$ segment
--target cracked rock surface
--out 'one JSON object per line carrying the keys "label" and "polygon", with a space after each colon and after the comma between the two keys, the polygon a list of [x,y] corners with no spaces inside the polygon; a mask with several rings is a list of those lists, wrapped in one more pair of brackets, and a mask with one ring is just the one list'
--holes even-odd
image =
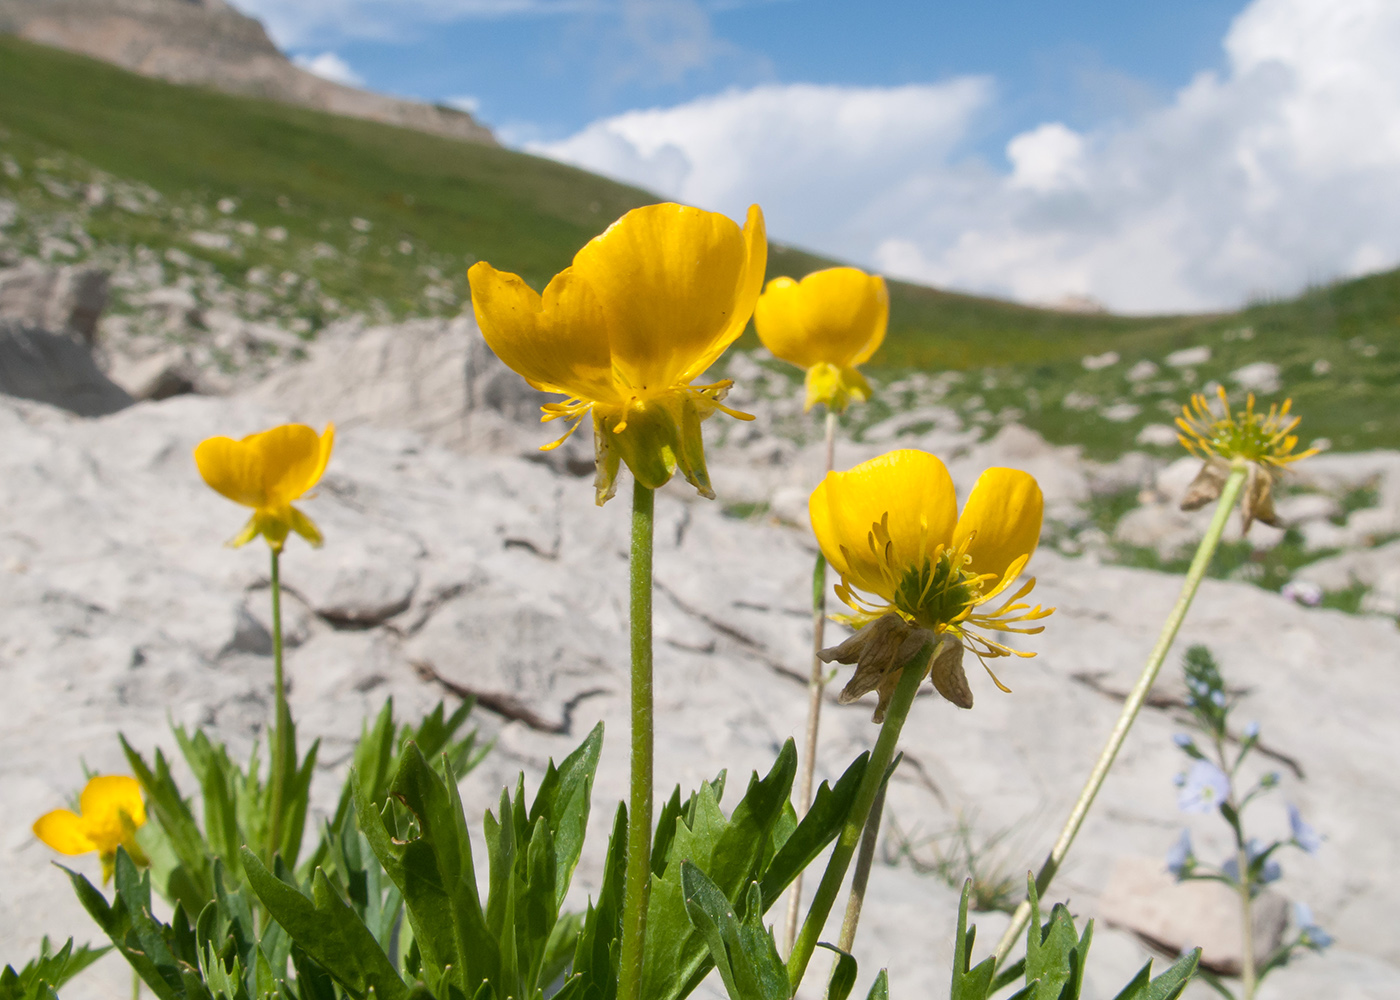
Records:
{"label": "cracked rock surface", "polygon": [[[178,396],[87,421],[36,403],[0,398],[0,667],[9,691],[7,724],[0,732],[0,885],[0,960],[23,959],[44,935],[92,940],[96,932],[28,824],[82,786],[82,762],[99,772],[124,770],[117,732],[145,752],[174,746],[166,722],[203,725],[245,757],[271,711],[266,547],[223,548],[247,514],[201,484],[190,451],[206,435],[243,435],[292,417],[343,421],[325,481],[303,508],[326,533],[321,551],[292,540],[285,558],[291,701],[302,737],[324,740],[314,805],[331,806],[362,720],[392,694],[402,717],[417,716],[458,685],[532,712],[534,727],[479,708],[475,721],[497,746],[462,786],[473,823],[522,768],[530,787],[600,719],[608,730],[588,845],[573,887],[576,906],[595,888],[612,802],[624,797],[627,768],[627,501],[595,507],[591,479],[520,455],[552,431],[493,410],[494,446],[448,448],[385,418],[348,421],[327,398],[314,413],[297,398]],[[1328,957],[1306,956],[1268,981],[1261,998],[1392,996],[1400,961],[1390,917],[1400,905],[1400,789],[1397,785],[1400,637],[1392,620],[1305,608],[1246,584],[1206,581],[1160,682],[1161,706],[1144,711],[1052,894],[1091,917],[1120,858],[1162,858],[1183,825],[1172,781],[1184,760],[1172,744],[1181,649],[1204,641],[1248,695],[1242,713],[1305,771],[1254,813],[1262,837],[1286,834],[1285,801],[1294,801],[1328,839],[1317,857],[1285,856],[1284,894],[1306,902],[1339,943]],[[1098,750],[1180,586],[1179,578],[1040,551],[1033,562],[1039,602],[1059,607],[1042,636],[1017,639],[1039,656],[998,667],[1009,696],[969,665],[976,708],[963,712],[924,689],[904,733],[908,757],[890,788],[886,831],[900,830],[915,848],[965,818],[980,841],[1010,830],[995,860],[1011,875],[1039,864]],[[734,789],[804,726],[811,637],[809,602],[813,544],[805,528],[768,518],[739,519],[675,486],[657,497],[656,693],[658,794],[693,786],[727,766]],[[856,949],[864,988],[883,964],[898,996],[941,996],[951,958],[955,890],[904,862],[877,866]],[[1011,431],[985,442],[940,439],[937,427],[911,442],[945,452],[962,495],[987,464],[1024,465],[1043,475],[1050,503],[1071,502],[1090,486],[1092,467]],[[710,466],[720,496],[806,494],[818,472],[813,449],[796,449],[776,465],[760,441],[716,449]],[[818,778],[833,778],[874,739],[870,701],[843,708],[828,699],[818,761]],[[1097,928],[1085,997],[1112,997],[1147,954],[1128,932]],[[128,996],[126,967],[109,957],[65,990],[65,1000]],[[1224,857],[1223,823],[1190,818],[1201,857]],[[1006,917],[983,913],[979,940],[990,948]],[[842,446],[843,465],[885,449],[884,443]],[[96,858],[77,858],[75,867],[95,877]]]}

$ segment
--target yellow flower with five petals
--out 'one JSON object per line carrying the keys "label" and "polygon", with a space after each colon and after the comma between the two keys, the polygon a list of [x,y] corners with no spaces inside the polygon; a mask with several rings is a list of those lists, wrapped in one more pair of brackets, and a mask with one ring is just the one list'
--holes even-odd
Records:
{"label": "yellow flower with five petals", "polygon": [[227,544],[238,548],[261,534],[274,551],[280,552],[290,531],[295,531],[316,547],[324,540],[317,526],[292,504],[315,486],[326,468],[334,442],[334,424],[328,424],[322,435],[303,424],[286,424],[236,440],[219,436],[204,440],[195,448],[194,457],[201,475],[210,487],[231,500],[255,510],[242,531]]}
{"label": "yellow flower with five petals", "polygon": [[500,359],[539,390],[565,395],[565,401],[544,405],[542,420],[573,420],[570,431],[544,449],[559,446],[591,413],[597,458],[596,494],[599,505],[614,495],[620,463],[625,462],[641,485],[657,489],[678,469],[701,494],[712,498],[699,424],[717,410],[751,419],[720,404],[732,382],[691,385],[740,334],[747,324],[762,285],[767,249],[762,213],[753,205],[743,229],[723,215],[675,204],[661,204],[631,210],[577,253],[571,266],[552,278],[541,297],[519,277],[480,261],[468,271],[474,310],[485,340]]}
{"label": "yellow flower with five petals", "polygon": [[[824,659],[857,664],[856,674],[841,696],[848,702],[873,689],[881,692],[877,718],[881,717],[903,666],[928,642],[939,650],[932,664],[933,683],[942,695],[961,707],[970,708],[973,700],[960,664],[965,647],[981,660],[1012,655],[1028,657],[1035,653],[1014,649],[991,637],[988,632],[1040,633],[1044,626],[1027,624],[1047,617],[1053,610],[1021,603],[1036,583],[1032,578],[992,610],[980,610],[1017,581],[1038,544],[1043,512],[1043,496],[1033,476],[1018,470],[992,467],[981,474],[959,516],[953,483],[943,463],[930,453],[900,449],[845,471],[828,473],[808,502],[812,525],[823,554],[841,576],[836,593],[855,613],[838,619],[861,629],[853,638],[822,654]],[[999,689],[1007,688],[987,669]]]}
{"label": "yellow flower with five petals", "polygon": [[844,412],[852,399],[867,400],[871,392],[868,382],[855,367],[870,359],[884,340],[889,316],[889,294],[884,279],[852,267],[837,267],[813,272],[797,282],[786,276],[771,280],[758,300],[753,319],[761,342],[777,357],[806,370],[806,410],[821,402],[836,412]]}
{"label": "yellow flower with five petals", "polygon": [[128,776],[103,775],[90,778],[81,794],[79,804],[80,814],[64,809],[53,810],[38,819],[32,827],[37,838],[51,848],[65,855],[79,855],[97,850],[102,864],[105,882],[112,876],[117,848],[124,847],[137,865],[149,865],[148,860],[135,841],[135,831],[147,821],[139,781]]}

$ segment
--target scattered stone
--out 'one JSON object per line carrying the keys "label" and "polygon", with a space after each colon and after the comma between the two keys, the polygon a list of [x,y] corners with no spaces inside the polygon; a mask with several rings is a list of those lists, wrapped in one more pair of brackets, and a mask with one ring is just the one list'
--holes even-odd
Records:
{"label": "scattered stone", "polygon": [[1299,526],[1310,522],[1327,520],[1342,515],[1342,506],[1335,497],[1317,493],[1300,493],[1275,499],[1275,513],[1280,521],[1289,526]]}
{"label": "scattered stone", "polygon": [[1400,564],[1400,541],[1395,541],[1377,548],[1357,551],[1349,551],[1311,563],[1299,569],[1294,576],[1295,580],[1312,583],[1328,592],[1342,591],[1357,585],[1382,591],[1381,602],[1387,604],[1390,594],[1400,596],[1400,579],[1393,572]]}
{"label": "scattered stone", "polygon": [[69,337],[22,325],[11,320],[0,320],[0,393],[53,405],[80,416],[98,416],[113,413],[132,404],[132,397],[100,371],[86,347]]}
{"label": "scattered stone", "polygon": [[[1098,903],[1098,914],[1104,922],[1130,931],[1170,954],[1178,954],[1198,946],[1203,948],[1202,965],[1220,975],[1238,975],[1242,967],[1243,945],[1239,894],[1214,880],[1177,882],[1158,858],[1119,856]],[[1255,964],[1261,966],[1279,945],[1288,921],[1288,901],[1278,894],[1265,889],[1253,902],[1253,929]]]}
{"label": "scattered stone", "polygon": [[95,341],[97,321],[106,305],[108,294],[108,274],[104,270],[88,267],[49,267],[28,259],[17,267],[0,270],[0,319],[11,319],[26,325],[75,337],[85,346],[91,347]]}
{"label": "scattered stone", "polygon": [[1136,417],[1141,411],[1141,407],[1130,402],[1122,401],[1108,406],[1101,411],[1101,415],[1104,419],[1117,423],[1124,423]]}
{"label": "scattered stone", "polygon": [[1145,381],[1154,377],[1158,374],[1159,370],[1158,366],[1149,360],[1144,359],[1134,364],[1127,374],[1128,381],[1136,383]]}
{"label": "scattered stone", "polygon": [[1145,425],[1138,433],[1135,439],[1136,443],[1140,445],[1159,447],[1171,447],[1178,444],[1178,433],[1176,428],[1170,425],[1153,423]]}
{"label": "scattered stone", "polygon": [[1109,351],[1098,355],[1085,356],[1082,360],[1082,366],[1089,371],[1098,371],[1113,366],[1121,360],[1118,353],[1114,351]]}
{"label": "scattered stone", "polygon": [[1213,354],[1209,346],[1201,345],[1172,352],[1166,356],[1165,362],[1168,366],[1176,368],[1184,368],[1193,367],[1208,362]]}
{"label": "scattered stone", "polygon": [[[594,507],[590,482],[514,456],[443,450],[415,432],[358,422],[342,426],[328,477],[303,507],[327,535],[323,550],[290,539],[282,570],[294,593],[333,592],[340,569],[418,577],[405,610],[375,625],[389,598],[357,625],[320,621],[327,597],[287,598],[290,630],[306,637],[287,653],[287,674],[300,733],[323,740],[313,811],[330,810],[362,719],[389,695],[409,718],[446,693],[412,665],[419,660],[461,687],[517,699],[560,734],[478,709],[477,721],[496,749],[461,785],[468,813],[478,817],[522,768],[533,788],[548,757],[560,758],[596,720],[608,726],[592,826],[570,905],[596,891],[611,803],[625,796],[627,769],[626,504]],[[0,743],[0,797],[16,816],[37,816],[82,784],[81,758],[100,771],[122,768],[117,730],[144,751],[173,745],[164,720],[202,724],[244,758],[271,711],[270,664],[250,617],[265,631],[267,552],[259,543],[232,552],[219,543],[237,531],[247,513],[205,488],[190,464],[190,448],[209,434],[241,435],[288,419],[289,411],[233,398],[182,396],[83,422],[36,404],[0,401],[0,498],[8,517],[0,538],[0,598],[10,610],[0,644],[14,696]],[[657,776],[690,789],[721,765],[740,781],[804,725],[810,652],[811,536],[768,519],[724,517],[726,492],[802,495],[821,476],[821,442],[790,451],[781,465],[748,463],[748,447],[715,447],[711,469],[722,502],[701,502],[682,484],[657,496]],[[1400,692],[1384,682],[1400,654],[1400,634],[1390,621],[1311,609],[1245,584],[1207,580],[1177,642],[1209,644],[1283,749],[1305,765],[1310,780],[1287,792],[1329,838],[1318,856],[1292,862],[1287,881],[1367,975],[1400,960],[1387,917],[1400,903],[1395,885],[1354,873],[1385,870],[1400,812],[1391,762],[1400,756]],[[891,783],[886,810],[903,830],[943,831],[974,806],[987,833],[1024,825],[1028,815],[1064,815],[1120,706],[1115,699],[1069,679],[1077,671],[1104,675],[1103,689],[1127,691],[1181,585],[1178,577],[1066,558],[1045,548],[1034,556],[1035,601],[1059,608],[1040,636],[1007,638],[1039,656],[1001,665],[1011,696],[969,671],[979,707],[968,713],[923,697],[903,740],[908,756]],[[1093,914],[1115,857],[1159,855],[1170,846],[1177,812],[1171,777],[1179,765],[1171,713],[1148,706],[1080,836],[1058,889]],[[946,977],[956,894],[937,878],[877,864],[867,930],[855,944],[863,968],[888,967],[908,992],[934,994]],[[0,935],[21,955],[43,934],[94,939],[92,924],[24,830],[0,842]],[[1089,496],[1091,476],[1149,476],[1155,465],[1140,457],[1109,473],[1019,427],[943,450],[962,496],[986,465],[1020,465],[1043,477],[1048,505]],[[873,739],[868,703],[825,713],[817,777],[830,779]],[[1103,927],[1089,965],[1101,999],[1114,995],[1146,958],[1128,934]],[[66,990],[77,1000],[126,996],[130,973],[120,964],[82,976]],[[852,464],[884,449],[842,440],[837,463]],[[995,938],[1006,918],[980,914],[982,934]],[[1042,844],[1015,863],[1033,864]]]}
{"label": "scattered stone", "polygon": [[1241,367],[1230,374],[1230,379],[1243,390],[1264,394],[1277,393],[1281,386],[1281,372],[1278,365],[1271,362],[1261,361]]}

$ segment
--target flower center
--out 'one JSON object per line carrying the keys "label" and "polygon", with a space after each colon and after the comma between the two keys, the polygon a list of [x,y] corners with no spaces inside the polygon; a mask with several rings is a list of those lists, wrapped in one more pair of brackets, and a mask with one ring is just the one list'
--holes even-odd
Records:
{"label": "flower center", "polygon": [[934,630],[961,620],[981,597],[981,578],[966,569],[966,557],[962,549],[943,549],[933,560],[925,560],[922,565],[908,569],[895,588],[893,604],[922,627]]}

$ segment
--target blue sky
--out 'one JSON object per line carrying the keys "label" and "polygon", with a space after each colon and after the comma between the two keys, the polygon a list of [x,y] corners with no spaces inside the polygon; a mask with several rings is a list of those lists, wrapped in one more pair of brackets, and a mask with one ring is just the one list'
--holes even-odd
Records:
{"label": "blue sky", "polygon": [[762,204],[775,237],[893,275],[1036,303],[1096,301],[1123,312],[1218,309],[1400,264],[1400,11],[1396,0],[1174,0],[1170,3],[1008,0],[860,3],[831,0],[295,0],[233,0],[266,22],[276,42],[310,68],[372,89],[471,107],[506,143],[628,181],[670,198],[741,216],[750,202]]}
{"label": "blue sky", "polygon": [[[1071,0],[1001,0],[857,3],[850,0],[731,0],[709,3],[585,3],[568,0],[525,0],[519,3],[462,3],[302,4],[307,10],[293,21],[270,0],[239,0],[239,5],[265,18],[281,46],[306,57],[334,51],[369,88],[432,100],[473,97],[485,123],[513,134],[546,140],[561,138],[596,119],[635,108],[672,105],[709,93],[770,82],[806,82],[876,86],[933,82],[960,75],[987,74],[997,79],[1002,99],[998,122],[986,124],[986,140],[999,146],[1014,132],[1050,117],[1084,127],[1164,101],[1198,71],[1221,65],[1224,30],[1244,5],[1240,0],[1183,0],[1152,4]],[[365,21],[333,16],[343,7],[366,11]]]}

